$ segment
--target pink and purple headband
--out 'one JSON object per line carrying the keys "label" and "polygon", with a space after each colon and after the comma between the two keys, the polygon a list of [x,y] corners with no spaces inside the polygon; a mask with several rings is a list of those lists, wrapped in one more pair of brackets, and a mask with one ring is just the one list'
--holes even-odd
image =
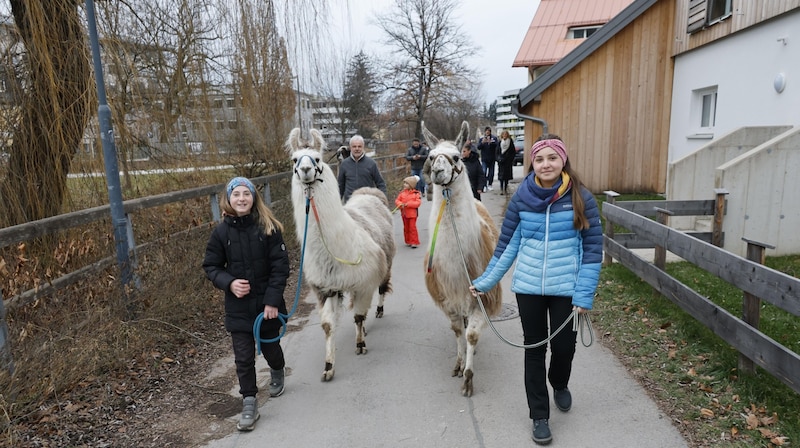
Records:
{"label": "pink and purple headband", "polygon": [[531,160],[533,160],[536,154],[542,149],[546,147],[552,148],[558,155],[561,159],[562,163],[566,164],[567,158],[567,154],[564,142],[558,139],[544,139],[546,140],[541,140],[534,143],[531,149]]}

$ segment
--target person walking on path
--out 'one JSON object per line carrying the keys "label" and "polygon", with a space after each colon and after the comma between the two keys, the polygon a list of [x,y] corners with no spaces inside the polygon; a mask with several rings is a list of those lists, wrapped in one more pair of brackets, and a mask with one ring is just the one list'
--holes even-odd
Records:
{"label": "person walking on path", "polygon": [[[501,235],[492,258],[483,273],[474,281],[470,289],[476,295],[489,290],[504,276],[518,257],[512,280],[512,291],[516,294],[525,345],[531,345],[548,338],[548,314],[550,328],[559,328],[574,312],[583,313],[592,308],[602,260],[602,230],[597,204],[591,192],[583,186],[577,174],[571,167],[564,142],[557,136],[548,134],[541,137],[531,148],[532,168],[510,200],[502,225]],[[566,325],[550,342],[551,356],[549,370],[545,366],[547,345],[524,349],[524,380],[530,417],[533,421],[532,436],[535,443],[545,445],[551,443],[552,435],[549,426],[550,411],[547,380],[553,388],[556,407],[564,413],[571,409],[572,397],[568,387],[576,345],[576,332]]]}
{"label": "person walking on path", "polygon": [[513,173],[514,159],[516,152],[514,143],[508,131],[504,129],[500,134],[497,149],[496,157],[498,168],[497,176],[500,186],[500,195],[508,195],[508,187],[509,181],[513,179]]}
{"label": "person walking on path", "polygon": [[416,222],[418,217],[418,210],[421,205],[421,193],[416,188],[420,181],[420,177],[415,175],[407,177],[403,180],[403,189],[398,195],[395,201],[395,205],[400,209],[403,225],[404,240],[406,245],[416,249],[420,244]]}
{"label": "person walking on path", "polygon": [[484,173],[478,155],[473,147],[467,141],[462,148],[462,160],[465,167],[465,171],[468,176],[473,193],[474,198],[480,201],[481,199],[481,192],[484,191],[485,183]]}
{"label": "person walking on path", "polygon": [[376,163],[373,159],[365,155],[364,148],[364,140],[362,136],[358,135],[354,135],[350,140],[350,156],[344,159],[340,164],[338,172],[338,181],[340,196],[345,203],[356,189],[363,187],[374,187],[380,189],[384,194],[388,194],[385,182],[381,175]]}
{"label": "person walking on path", "polygon": [[[287,314],[287,308],[283,296],[290,270],[289,258],[282,235],[283,227],[258,194],[252,182],[243,177],[235,177],[228,182],[225,193],[220,202],[224,218],[214,229],[208,241],[203,262],[203,268],[207,277],[217,289],[224,291],[225,327],[231,335],[235,363],[239,384],[239,392],[243,398],[243,408],[237,427],[240,431],[251,431],[259,418],[255,361],[256,351],[253,329],[256,318],[263,312],[263,321],[260,331],[260,340],[276,339],[279,335],[282,325],[277,313]],[[272,397],[280,396],[284,391],[284,379],[285,357],[278,340],[271,342],[260,342],[260,349],[271,370],[269,393]]]}
{"label": "person walking on path", "polygon": [[422,145],[419,139],[413,139],[411,147],[408,148],[405,158],[410,163],[412,176],[418,176],[419,180],[417,185],[415,187],[419,190],[421,194],[424,194],[426,189],[426,184],[422,181],[424,164],[428,157],[428,148]]}
{"label": "person walking on path", "polygon": [[481,139],[477,149],[480,151],[481,160],[488,190],[493,190],[492,186],[495,172],[495,168],[497,145],[498,142],[496,137],[492,135],[491,127],[486,127],[484,131],[484,135]]}

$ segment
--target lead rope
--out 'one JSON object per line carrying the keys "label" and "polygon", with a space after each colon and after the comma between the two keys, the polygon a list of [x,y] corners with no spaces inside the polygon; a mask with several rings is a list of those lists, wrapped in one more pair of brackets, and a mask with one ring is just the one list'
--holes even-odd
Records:
{"label": "lead rope", "polygon": [[[487,313],[480,297],[476,297],[486,321],[493,332],[498,338],[509,345],[519,348],[530,349],[539,347],[548,343],[566,326],[568,322],[572,321],[572,331],[576,332],[580,331],[580,336],[581,342],[584,347],[588,347],[593,344],[594,336],[593,330],[588,314],[580,314],[577,310],[573,310],[569,317],[553,332],[545,339],[539,342],[532,344],[520,344],[510,341],[499,333]],[[472,285],[472,283],[466,262],[466,258],[463,250],[452,210],[452,207],[448,207],[448,212],[455,234],[462,260],[462,264],[468,282]],[[440,218],[445,202],[449,204],[450,198],[450,193],[449,189],[443,189],[443,195],[445,200],[440,211]],[[589,338],[588,344],[585,342],[584,329],[588,332]]]}

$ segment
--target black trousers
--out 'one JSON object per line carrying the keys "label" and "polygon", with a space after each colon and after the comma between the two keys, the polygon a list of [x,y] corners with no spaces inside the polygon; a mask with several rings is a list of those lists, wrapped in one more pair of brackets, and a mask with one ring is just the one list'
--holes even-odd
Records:
{"label": "black trousers", "polygon": [[[239,393],[244,397],[256,396],[258,390],[256,380],[255,358],[256,354],[255,338],[252,332],[231,332],[236,369],[240,387]],[[284,355],[279,340],[271,343],[261,343],[261,351],[270,368],[274,370],[279,370],[285,367]],[[261,330],[261,339],[271,339],[280,335],[281,327],[279,319],[270,319],[262,323]]]}
{"label": "black trousers", "polygon": [[[550,419],[550,406],[547,385],[548,378],[553,389],[560,390],[568,386],[575,352],[577,332],[572,331],[571,321],[550,342],[551,355],[549,369],[546,368],[546,356],[547,344],[531,349],[525,349],[524,358],[524,380],[530,417],[532,419]],[[524,344],[528,345],[540,342],[549,336],[548,320],[553,331],[559,327],[570,315],[572,311],[571,297],[547,296],[517,294],[517,300],[523,332]]]}

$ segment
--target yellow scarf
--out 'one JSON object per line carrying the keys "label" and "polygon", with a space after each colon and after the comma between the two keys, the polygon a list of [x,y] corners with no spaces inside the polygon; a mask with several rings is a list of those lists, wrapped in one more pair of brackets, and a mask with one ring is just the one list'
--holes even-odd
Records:
{"label": "yellow scarf", "polygon": [[[554,196],[549,203],[555,202],[559,198],[567,191],[571,184],[571,180],[569,176],[566,172],[562,171],[561,174],[561,178],[562,182]],[[535,181],[540,187],[544,188],[541,183],[539,178],[535,176]]]}

